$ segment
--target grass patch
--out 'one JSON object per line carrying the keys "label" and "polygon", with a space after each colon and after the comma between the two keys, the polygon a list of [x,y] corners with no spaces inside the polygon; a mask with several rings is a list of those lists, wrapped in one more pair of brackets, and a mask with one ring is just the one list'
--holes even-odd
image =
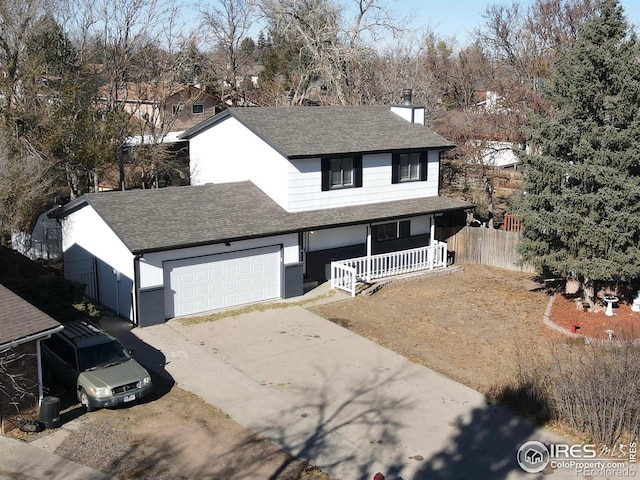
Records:
{"label": "grass patch", "polygon": [[316,301],[332,297],[336,293],[335,289],[319,296],[294,302],[283,302],[261,303],[248,305],[236,309],[194,317],[183,318],[178,320],[181,325],[188,326],[215,321],[229,317],[236,317],[243,314],[254,312],[261,312],[269,310],[288,308],[290,307],[307,305]]}

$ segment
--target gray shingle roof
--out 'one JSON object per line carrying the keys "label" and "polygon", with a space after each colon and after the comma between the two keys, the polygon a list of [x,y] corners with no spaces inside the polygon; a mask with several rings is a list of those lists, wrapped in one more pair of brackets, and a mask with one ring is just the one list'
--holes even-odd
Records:
{"label": "gray shingle roof", "polygon": [[423,125],[410,123],[391,111],[389,106],[361,106],[351,107],[231,108],[203,122],[184,133],[181,137],[187,139],[191,138],[230,116],[237,119],[283,155],[289,158],[309,157],[334,154],[389,151],[415,149],[451,148],[455,145]]}
{"label": "gray shingle roof", "polygon": [[140,253],[260,237],[309,229],[318,229],[347,224],[353,224],[470,207],[471,205],[446,197],[434,197],[319,210],[306,212],[288,213],[251,182],[243,182],[157,189],[87,194],[64,207],[55,216],[62,217],[87,204],[91,205],[133,253]]}
{"label": "gray shingle roof", "polygon": [[45,335],[50,331],[60,327],[61,324],[0,284],[0,346],[33,335],[41,334]]}

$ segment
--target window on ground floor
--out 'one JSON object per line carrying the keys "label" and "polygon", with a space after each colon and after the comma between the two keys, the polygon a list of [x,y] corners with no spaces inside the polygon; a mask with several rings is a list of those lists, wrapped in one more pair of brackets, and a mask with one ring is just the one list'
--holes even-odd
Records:
{"label": "window on ground floor", "polygon": [[405,221],[392,222],[375,225],[373,227],[373,236],[376,241],[386,241],[401,238],[405,238],[410,236],[410,220],[403,220]]}

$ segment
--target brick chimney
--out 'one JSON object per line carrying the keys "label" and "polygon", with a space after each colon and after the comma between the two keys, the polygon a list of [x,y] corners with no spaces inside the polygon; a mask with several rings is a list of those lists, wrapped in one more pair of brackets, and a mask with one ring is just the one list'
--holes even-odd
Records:
{"label": "brick chimney", "polygon": [[391,111],[409,122],[424,125],[425,123],[425,107],[420,105],[414,105],[412,99],[412,89],[405,88],[402,92],[402,103],[400,104],[391,105]]}

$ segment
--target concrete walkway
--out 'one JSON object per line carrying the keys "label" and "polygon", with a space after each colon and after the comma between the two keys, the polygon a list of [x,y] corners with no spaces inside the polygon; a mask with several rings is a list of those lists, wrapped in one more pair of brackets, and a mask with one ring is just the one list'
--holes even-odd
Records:
{"label": "concrete walkway", "polygon": [[[172,378],[176,383],[227,413],[234,421],[270,439],[285,450],[326,471],[333,480],[370,480],[378,470],[391,479],[534,479],[543,478],[542,474],[527,474],[516,464],[516,451],[527,440],[567,442],[547,431],[539,429],[499,407],[489,404],[481,394],[436,373],[316,315],[300,307],[249,313],[188,327],[175,320],[162,325],[132,330],[128,343],[136,349],[136,357],[149,368]],[[553,479],[576,478],[572,472],[555,471],[543,476]]]}
{"label": "concrete walkway", "polygon": [[0,435],[0,480],[32,479],[63,480],[109,480],[111,477],[90,468],[60,457],[38,447],[10,437]]}

